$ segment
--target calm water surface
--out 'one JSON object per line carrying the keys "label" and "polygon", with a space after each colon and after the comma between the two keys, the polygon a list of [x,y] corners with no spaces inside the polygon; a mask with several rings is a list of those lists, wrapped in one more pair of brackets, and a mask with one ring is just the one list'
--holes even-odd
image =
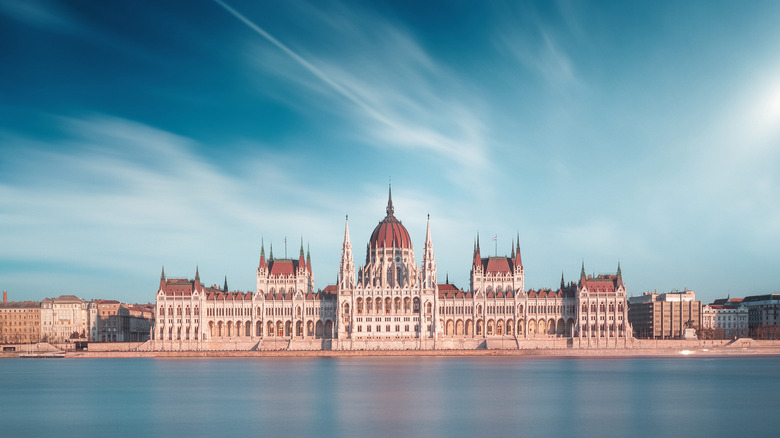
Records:
{"label": "calm water surface", "polygon": [[467,358],[423,358],[191,359],[0,359],[0,437],[62,436],[101,437],[174,436],[308,436],[331,437],[354,436],[422,437],[457,436],[596,436],[600,437],[715,436],[780,436],[780,358],[579,359]]}

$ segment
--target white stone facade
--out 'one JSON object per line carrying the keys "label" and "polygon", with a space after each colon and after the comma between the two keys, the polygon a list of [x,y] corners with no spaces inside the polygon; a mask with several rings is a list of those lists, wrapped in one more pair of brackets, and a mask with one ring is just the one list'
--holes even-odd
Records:
{"label": "white stone facade", "polygon": [[41,303],[41,337],[51,342],[64,342],[71,339],[77,339],[98,340],[98,315],[96,303],[87,301],[72,295],[64,295],[56,298],[46,298]]}
{"label": "white stone facade", "polygon": [[749,334],[748,320],[749,314],[747,306],[730,306],[709,304],[704,306],[702,312],[702,325],[704,329],[713,329],[716,338],[730,339],[735,338],[747,337]]}
{"label": "white stone facade", "polygon": [[579,281],[565,284],[562,277],[559,290],[524,290],[525,273],[518,243],[514,243],[510,257],[481,257],[478,237],[475,243],[469,291],[460,290],[447,282],[439,285],[429,217],[420,265],[416,264],[413,244],[407,230],[395,216],[391,193],[384,216],[369,238],[364,266],[355,266],[347,218],[337,283],[315,293],[309,254],[304,257],[302,242],[299,259],[274,259],[272,249],[267,260],[263,244],[257,272],[257,289],[253,292],[229,292],[227,287],[205,287],[201,284],[198,269],[194,280],[166,278],[163,271],[156,299],[157,317],[152,335],[156,348],[189,349],[233,345],[237,348],[274,349],[278,348],[393,349],[478,348],[491,343],[504,348],[517,348],[520,342],[536,339],[578,339],[578,345],[610,346],[623,344],[632,333],[627,320],[626,290],[619,265],[616,275],[586,276],[583,268]]}

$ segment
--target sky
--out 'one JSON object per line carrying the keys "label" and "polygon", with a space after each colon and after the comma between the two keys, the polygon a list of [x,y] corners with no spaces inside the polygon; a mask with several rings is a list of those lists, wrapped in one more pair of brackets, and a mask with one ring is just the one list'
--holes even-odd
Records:
{"label": "sky", "polygon": [[199,0],[184,2],[0,0],[0,286],[12,301],[35,300],[67,294],[132,302],[153,302],[163,265],[169,277],[193,278],[197,266],[203,283],[222,285],[226,277],[231,290],[254,291],[261,243],[279,257],[298,255],[302,241],[311,254],[316,289],[336,282],[347,214],[356,265],[363,265],[370,233],[384,217],[390,183],[396,215],[408,229],[420,264],[428,214],[440,280],[468,290],[474,240],[478,234],[483,255],[509,255],[514,239],[519,238],[528,289],[558,287],[561,278],[577,280],[583,263],[588,274],[614,273],[619,262],[630,295],[693,288],[702,301],[780,291],[780,1],[682,1],[638,2],[299,1]]}

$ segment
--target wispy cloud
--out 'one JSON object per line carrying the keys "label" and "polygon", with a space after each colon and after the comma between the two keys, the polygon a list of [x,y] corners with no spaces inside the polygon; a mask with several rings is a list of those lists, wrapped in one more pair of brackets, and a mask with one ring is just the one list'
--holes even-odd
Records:
{"label": "wispy cloud", "polygon": [[548,23],[529,5],[496,6],[499,24],[495,27],[495,42],[501,52],[507,53],[518,62],[523,68],[539,78],[556,91],[566,91],[579,85],[579,80],[571,54],[572,47],[566,42],[572,41],[571,35],[577,35],[576,40],[582,42],[585,38],[571,5],[565,2],[556,3],[557,11],[562,17],[562,21],[555,26]]}
{"label": "wispy cloud", "polygon": [[320,24],[321,31],[337,49],[331,51],[293,50],[254,22],[222,1],[214,0],[238,19],[295,61],[304,70],[297,70],[286,63],[275,62],[262,47],[252,44],[250,61],[254,67],[306,86],[306,93],[313,86],[306,75],[312,75],[340,99],[309,94],[306,98],[307,105],[331,109],[335,106],[352,121],[353,136],[360,141],[380,148],[395,147],[424,150],[434,153],[438,159],[451,160],[478,173],[486,164],[486,151],[489,141],[488,128],[483,119],[479,97],[469,90],[469,85],[438,63],[403,29],[373,15],[360,13],[340,5],[331,5],[327,11],[314,9],[307,12]]}
{"label": "wispy cloud", "polygon": [[63,32],[72,32],[78,28],[76,24],[73,16],[53,2],[37,0],[29,0],[25,1],[8,1],[0,2],[0,13],[6,15],[26,24],[41,29]]}

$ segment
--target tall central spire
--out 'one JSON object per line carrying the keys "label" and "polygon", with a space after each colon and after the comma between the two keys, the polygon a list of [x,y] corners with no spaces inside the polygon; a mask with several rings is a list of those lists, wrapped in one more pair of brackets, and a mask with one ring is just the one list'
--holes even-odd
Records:
{"label": "tall central spire", "polygon": [[388,204],[386,209],[387,213],[387,216],[390,217],[394,215],[394,210],[392,200],[391,186],[389,184],[389,191]]}

